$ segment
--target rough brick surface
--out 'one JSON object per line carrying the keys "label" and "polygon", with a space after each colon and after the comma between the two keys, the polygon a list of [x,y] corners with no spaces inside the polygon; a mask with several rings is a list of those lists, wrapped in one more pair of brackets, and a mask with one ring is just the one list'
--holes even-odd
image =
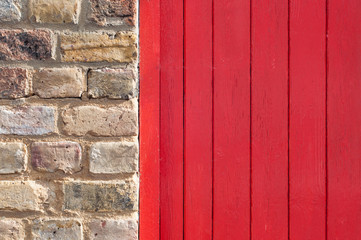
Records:
{"label": "rough brick surface", "polygon": [[21,18],[21,13],[18,0],[1,0],[0,3],[0,21],[6,22],[7,21],[19,21]]}
{"label": "rough brick surface", "polygon": [[88,75],[88,90],[90,98],[97,98],[106,97],[114,99],[128,99],[133,98],[136,94],[136,79],[135,74],[133,70],[125,69],[113,69],[106,68],[102,69],[91,70]]}
{"label": "rough brick surface", "polygon": [[19,68],[9,68],[3,67],[1,68],[0,69],[0,98],[9,99],[22,98],[28,96],[30,93],[30,77],[27,69]]}
{"label": "rough brick surface", "polygon": [[46,220],[42,219],[40,220],[35,220],[33,224],[32,229],[33,239],[36,240],[54,239],[59,240],[83,240],[82,226],[80,222],[76,220]]}
{"label": "rough brick surface", "polygon": [[53,132],[55,131],[55,109],[51,107],[41,106],[30,106],[14,107],[0,106],[0,134],[28,135],[41,135]]}
{"label": "rough brick surface", "polygon": [[135,101],[132,107],[124,107],[120,105],[115,107],[87,106],[83,106],[71,107],[62,112],[62,118],[64,125],[63,130],[65,134],[70,135],[82,136],[88,134],[94,136],[133,136],[137,135],[138,123],[138,116]]}
{"label": "rough brick surface", "polygon": [[31,163],[34,169],[39,170],[37,171],[54,172],[60,170],[66,173],[72,173],[77,172],[81,170],[81,159],[82,153],[81,147],[79,143],[71,142],[36,142],[31,145]]}
{"label": "rough brick surface", "polygon": [[10,219],[1,219],[0,222],[0,240],[21,240],[25,238],[25,232],[24,225],[20,220]]}
{"label": "rough brick surface", "polygon": [[126,142],[100,142],[92,145],[90,151],[90,172],[95,173],[113,174],[116,173],[130,173],[138,171],[138,143]]}
{"label": "rough brick surface", "polygon": [[19,173],[25,170],[26,169],[27,159],[27,149],[25,144],[16,142],[1,142],[0,145],[0,174],[4,174]]}
{"label": "rough brick surface", "polygon": [[78,23],[78,21],[80,10],[80,0],[30,0],[29,5],[29,17],[34,21],[40,23]]}
{"label": "rough brick surface", "polygon": [[51,32],[44,30],[0,30],[0,60],[46,60],[52,58],[52,45]]}
{"label": "rough brick surface", "polygon": [[62,61],[69,62],[100,62],[104,61],[109,62],[132,62],[136,60],[137,56],[136,35],[132,33],[117,32],[116,35],[98,32],[83,32],[81,33],[65,33],[60,36],[62,55]]}
{"label": "rough brick surface", "polygon": [[20,182],[22,181],[0,181],[0,210],[6,210],[29,211],[42,211],[44,202],[48,199],[48,192],[46,188],[36,182],[30,181]]}
{"label": "rough brick surface", "polygon": [[40,69],[34,73],[33,82],[33,88],[35,94],[42,98],[55,98],[76,97],[80,97],[86,89],[85,76],[80,68],[55,68],[53,69]]}
{"label": "rough brick surface", "polygon": [[66,182],[64,185],[64,209],[69,210],[77,210],[93,212],[105,212],[128,211],[133,211],[138,209],[138,187],[137,189],[138,182],[134,179],[123,180],[118,182]]}
{"label": "rough brick surface", "polygon": [[136,20],[136,0],[90,0],[91,6],[91,12],[89,16],[90,19],[99,25],[103,26],[108,25],[122,25],[131,27],[135,26]]}
{"label": "rough brick surface", "polygon": [[89,234],[89,238],[92,240],[120,240],[118,239],[127,240],[138,240],[138,225],[137,220],[133,219],[96,219],[88,222]]}

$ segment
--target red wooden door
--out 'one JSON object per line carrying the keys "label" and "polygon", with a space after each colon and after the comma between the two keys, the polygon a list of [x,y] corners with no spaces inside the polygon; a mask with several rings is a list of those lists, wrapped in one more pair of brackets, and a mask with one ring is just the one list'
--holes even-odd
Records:
{"label": "red wooden door", "polygon": [[299,240],[361,240],[361,108],[361,1],[357,0],[152,0],[140,0],[140,139],[141,143],[140,226],[140,240],[191,240],[265,239],[273,240],[292,239]]}

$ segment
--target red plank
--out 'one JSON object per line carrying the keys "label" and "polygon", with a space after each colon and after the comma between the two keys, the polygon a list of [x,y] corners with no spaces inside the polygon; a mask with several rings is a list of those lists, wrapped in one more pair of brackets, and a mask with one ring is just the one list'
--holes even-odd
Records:
{"label": "red plank", "polygon": [[197,239],[198,240],[207,240],[212,238],[212,1],[206,0],[185,0],[185,90],[185,131],[184,135],[185,139],[185,162],[184,205],[185,209],[184,216],[184,235],[185,240]]}
{"label": "red plank", "polygon": [[249,0],[230,0],[226,3],[221,0],[214,0],[214,7],[214,188],[213,239],[217,240],[230,239],[249,240],[250,236],[250,138],[250,20],[250,5]]}
{"label": "red plank", "polygon": [[349,240],[360,239],[361,233],[361,113],[361,24],[361,1],[357,0],[339,1],[341,0],[329,0],[328,13],[328,88],[328,195],[328,240]]}
{"label": "red plank", "polygon": [[252,125],[252,200],[252,216],[251,231],[252,239],[257,240],[265,239],[276,240],[288,239],[288,0],[254,0],[252,4],[252,81],[251,85],[252,91],[251,117]]}
{"label": "red plank", "polygon": [[161,2],[161,64],[162,68],[161,75],[161,142],[160,151],[161,159],[161,239],[183,240],[183,0],[165,0]]}
{"label": "red plank", "polygon": [[149,1],[140,1],[140,48],[141,52],[140,57],[140,240],[150,240],[159,239],[159,208],[160,188],[159,139],[160,130],[159,126],[160,98],[159,100],[160,73],[159,69],[160,59],[160,15],[159,0],[153,0]]}
{"label": "red plank", "polygon": [[326,20],[326,0],[292,0],[290,7],[290,120],[289,158],[290,210],[290,239],[299,240],[320,240],[325,239],[326,197],[326,173],[325,169],[326,149],[326,70],[325,66]]}

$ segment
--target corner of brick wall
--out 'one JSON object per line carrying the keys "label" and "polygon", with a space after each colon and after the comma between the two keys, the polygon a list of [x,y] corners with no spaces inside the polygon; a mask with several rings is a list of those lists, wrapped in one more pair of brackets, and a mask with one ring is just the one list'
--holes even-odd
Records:
{"label": "corner of brick wall", "polygon": [[1,239],[83,239],[138,240],[138,214],[139,182],[138,159],[139,154],[138,133],[138,53],[137,0],[0,0],[0,222]]}

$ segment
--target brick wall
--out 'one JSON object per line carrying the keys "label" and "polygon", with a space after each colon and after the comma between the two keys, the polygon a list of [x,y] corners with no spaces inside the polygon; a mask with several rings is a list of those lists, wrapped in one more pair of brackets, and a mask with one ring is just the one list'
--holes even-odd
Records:
{"label": "brick wall", "polygon": [[1,239],[120,239],[129,240],[138,238],[138,93],[137,67],[138,63],[137,36],[137,0],[0,0],[0,227]]}

